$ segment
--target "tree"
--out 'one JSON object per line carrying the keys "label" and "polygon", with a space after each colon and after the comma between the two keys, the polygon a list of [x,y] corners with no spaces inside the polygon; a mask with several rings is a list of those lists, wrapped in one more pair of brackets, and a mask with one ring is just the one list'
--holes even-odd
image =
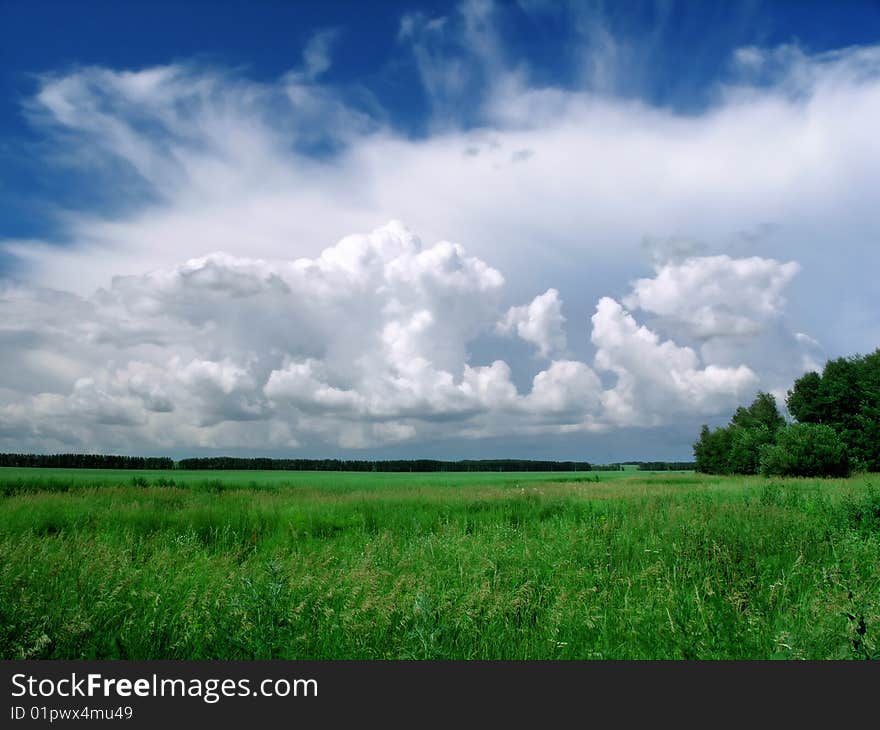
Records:
{"label": "tree", "polygon": [[694,445],[695,467],[698,472],[713,474],[723,474],[730,473],[729,455],[732,435],[729,428],[718,428],[711,432],[707,425],[703,425],[699,440]]}
{"label": "tree", "polygon": [[762,425],[752,428],[731,427],[731,442],[728,457],[728,464],[730,473],[739,474],[757,474],[760,469],[760,458],[761,448],[766,445],[773,445],[775,438],[776,432],[771,432],[766,425]]}
{"label": "tree", "polygon": [[765,445],[775,443],[776,434],[785,426],[785,419],[779,412],[774,395],[759,391],[753,402],[747,407],[738,407],[727,426],[710,431],[708,426],[703,425],[699,440],[693,445],[697,472],[715,474],[757,474],[759,469],[761,448]]}
{"label": "tree", "polygon": [[762,472],[766,475],[817,477],[843,477],[849,474],[850,466],[844,443],[835,430],[828,425],[812,423],[798,423],[789,425],[778,433],[776,443],[762,446],[760,462]]}
{"label": "tree", "polygon": [[821,376],[814,371],[807,373],[795,381],[793,388],[788,391],[786,401],[789,412],[799,423],[822,423],[822,411],[819,401],[819,396],[821,384]]}
{"label": "tree", "polygon": [[800,423],[811,423],[828,425],[836,431],[845,445],[852,460],[858,467],[873,471],[880,470],[880,349],[869,355],[835,359],[827,362],[822,374],[811,372],[798,379],[788,393],[787,402],[790,413]]}
{"label": "tree", "polygon": [[787,427],[771,394],[760,392],[750,406],[737,408],[728,426],[711,432],[705,425],[694,448],[698,471],[710,473],[754,473],[758,467],[765,472],[807,475],[839,475],[848,472],[851,467],[880,472],[880,348],[869,355],[838,358],[827,362],[822,373],[809,372],[797,379],[787,394],[786,403],[791,414],[800,428]]}
{"label": "tree", "polygon": [[775,434],[779,429],[785,426],[785,419],[779,412],[775,397],[771,394],[759,391],[755,399],[748,408],[738,407],[729,425],[747,429],[765,427],[771,434]]}

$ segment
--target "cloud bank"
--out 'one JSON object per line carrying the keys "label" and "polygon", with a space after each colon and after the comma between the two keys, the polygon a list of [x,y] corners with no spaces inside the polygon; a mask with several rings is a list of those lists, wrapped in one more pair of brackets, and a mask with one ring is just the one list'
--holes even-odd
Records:
{"label": "cloud bank", "polygon": [[[15,361],[28,364],[28,376],[4,375],[1,444],[79,448],[101,443],[115,447],[278,448],[320,444],[344,448],[364,448],[405,441],[421,442],[453,435],[472,437],[602,431],[623,426],[660,426],[681,417],[723,413],[751,394],[760,379],[745,363],[730,367],[703,361],[695,350],[659,336],[608,296],[597,301],[589,335],[597,351],[591,363],[567,358],[561,328],[563,303],[552,289],[525,306],[503,310],[504,275],[457,244],[443,241],[427,246],[399,222],[392,222],[368,234],[348,235],[316,257],[281,260],[248,259],[217,253],[137,276],[120,276],[90,297],[7,284],[0,295],[2,348]],[[512,380],[510,366],[504,359],[472,363],[468,346],[479,337],[497,332],[515,331],[550,362],[534,376],[530,390],[521,393]],[[745,260],[728,262],[740,273],[733,285],[759,285],[769,269],[790,270],[785,263]],[[639,279],[629,300],[668,283],[665,268],[653,279]],[[719,264],[714,257],[688,259],[688,269],[710,274]],[[718,292],[708,289],[697,311],[712,312]]]}

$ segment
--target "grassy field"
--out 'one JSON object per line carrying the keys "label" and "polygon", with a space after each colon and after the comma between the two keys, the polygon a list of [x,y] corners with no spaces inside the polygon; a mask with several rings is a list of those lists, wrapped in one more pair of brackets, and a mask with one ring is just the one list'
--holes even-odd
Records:
{"label": "grassy field", "polygon": [[364,474],[321,472],[127,472],[0,469],[0,658],[514,658],[863,658],[880,653],[880,476],[870,475],[844,480],[774,480],[661,473],[546,473]]}
{"label": "grassy field", "polygon": [[585,480],[592,481],[631,477],[633,472],[618,471],[596,472],[511,472],[390,473],[313,471],[267,471],[245,470],[240,471],[190,470],[124,470],[33,468],[18,468],[0,467],[0,494],[7,496],[19,493],[41,491],[71,491],[106,486],[177,486],[202,490],[266,490],[294,488],[317,488],[323,491],[365,491],[397,487],[406,490],[414,486],[470,486],[486,484],[499,486],[535,482]]}

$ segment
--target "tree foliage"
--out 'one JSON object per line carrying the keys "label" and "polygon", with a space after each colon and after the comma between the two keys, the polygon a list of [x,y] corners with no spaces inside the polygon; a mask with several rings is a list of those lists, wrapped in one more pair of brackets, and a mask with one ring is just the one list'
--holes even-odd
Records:
{"label": "tree foliage", "polygon": [[180,460],[176,463],[168,457],[143,457],[108,455],[70,454],[26,454],[0,453],[0,467],[84,468],[101,469],[259,470],[390,472],[555,472],[610,470],[621,470],[621,464],[597,465],[581,461],[560,461],[508,459],[443,461],[426,459],[398,460],[289,459],[283,458],[198,457]]}
{"label": "tree foliage", "polygon": [[184,459],[177,463],[177,469],[188,470],[262,470],[394,472],[473,472],[496,471],[504,472],[519,471],[591,471],[594,467],[588,462],[560,461],[541,461],[509,459],[445,461],[425,459],[413,460],[378,460],[301,459],[267,458],[245,458],[220,456]]}
{"label": "tree foliage", "polygon": [[628,464],[636,464],[639,471],[693,471],[695,468],[695,463],[691,461],[650,461],[648,462],[625,462]]}
{"label": "tree foliage", "polygon": [[174,468],[174,461],[167,457],[143,457],[96,454],[40,454],[0,453],[0,466],[7,467],[75,468],[106,469],[134,469],[143,470],[170,469]]}
{"label": "tree foliage", "polygon": [[795,423],[780,430],[775,444],[769,444],[762,448],[760,461],[762,472],[767,475],[812,477],[846,477],[849,473],[850,467],[846,447],[837,432],[829,426],[823,424],[807,423]]}
{"label": "tree foliage", "polygon": [[786,425],[785,419],[779,412],[775,397],[771,393],[759,392],[751,405],[747,408],[739,406],[733,416],[729,424],[744,431],[755,429],[765,428],[772,437],[778,430]]}
{"label": "tree foliage", "polygon": [[760,469],[760,458],[761,450],[764,446],[773,444],[780,429],[771,431],[764,423],[751,428],[739,427],[735,426],[731,427],[730,449],[728,455],[729,472],[736,474],[756,474]]}
{"label": "tree foliage", "polygon": [[840,476],[848,473],[851,467],[880,472],[880,348],[870,355],[839,358],[827,362],[822,373],[809,372],[797,379],[787,394],[786,405],[796,424],[787,426],[771,394],[760,393],[749,407],[738,407],[727,426],[712,431],[704,425],[694,448],[697,470],[707,473],[774,474],[797,476]]}
{"label": "tree foliage", "polygon": [[800,423],[822,424],[830,427],[837,433],[844,444],[852,461],[860,468],[872,471],[880,471],[880,349],[869,355],[835,359],[827,363],[822,374],[811,372],[796,380],[786,400],[790,414]]}
{"label": "tree foliage", "polygon": [[730,464],[729,455],[732,438],[730,428],[718,428],[711,432],[707,425],[703,425],[699,439],[694,445],[694,456],[697,471],[712,474],[723,474],[730,473]]}
{"label": "tree foliage", "polygon": [[777,434],[785,425],[785,419],[779,412],[774,395],[760,391],[750,406],[738,408],[727,426],[711,430],[704,424],[699,439],[693,446],[697,471],[714,474],[756,474],[760,465],[760,451],[763,446],[774,443]]}

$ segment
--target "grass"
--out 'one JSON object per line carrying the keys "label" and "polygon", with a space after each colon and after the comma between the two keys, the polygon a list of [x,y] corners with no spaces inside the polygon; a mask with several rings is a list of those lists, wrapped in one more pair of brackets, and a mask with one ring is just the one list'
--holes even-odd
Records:
{"label": "grass", "polygon": [[584,481],[604,480],[632,476],[622,471],[592,472],[505,472],[391,473],[315,471],[199,470],[121,470],[0,467],[0,496],[31,492],[54,491],[72,491],[97,487],[126,485],[141,486],[176,486],[206,490],[262,490],[296,488],[317,488],[324,492],[379,489],[396,486],[406,488],[423,485],[437,486],[510,485],[533,482]]}
{"label": "grass", "polygon": [[837,659],[875,657],[880,651],[880,495],[876,474],[844,480],[772,480],[684,474],[597,473],[361,474],[325,472],[120,472],[0,469],[0,658],[342,659],[357,658],[573,659],[778,658]]}

